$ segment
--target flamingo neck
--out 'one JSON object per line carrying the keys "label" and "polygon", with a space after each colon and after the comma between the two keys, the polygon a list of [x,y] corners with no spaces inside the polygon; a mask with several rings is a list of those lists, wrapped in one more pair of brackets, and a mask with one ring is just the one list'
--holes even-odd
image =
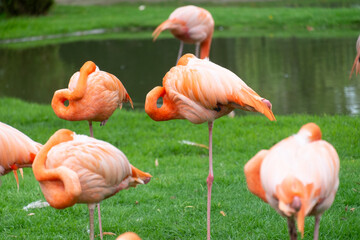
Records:
{"label": "flamingo neck", "polygon": [[[146,97],[145,107],[145,111],[153,120],[158,121],[163,121],[180,118],[177,114],[176,107],[165,95],[166,92],[164,87],[156,87],[148,93]],[[161,107],[159,109],[157,106],[157,100],[161,97],[163,97],[163,103]]]}
{"label": "flamingo neck", "polygon": [[74,132],[65,129],[61,129],[56,132],[48,141],[42,148],[37,155],[33,163],[33,169],[34,175],[37,181],[39,181],[42,191],[46,199],[52,207],[59,209],[65,208],[73,205],[77,202],[77,198],[81,192],[81,187],[76,173],[69,169],[65,167],[60,167],[52,169],[46,168],[47,155],[51,148],[63,142],[69,141],[73,139]]}

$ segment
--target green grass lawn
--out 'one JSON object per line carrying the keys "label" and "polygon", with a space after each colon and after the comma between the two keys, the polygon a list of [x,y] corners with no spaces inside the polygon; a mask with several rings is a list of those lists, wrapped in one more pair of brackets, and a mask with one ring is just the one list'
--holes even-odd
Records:
{"label": "green grass lawn", "polygon": [[[208,174],[208,153],[206,149],[180,144],[180,140],[187,140],[208,145],[207,124],[196,125],[184,120],[177,120],[165,122],[154,122],[143,111],[117,110],[104,127],[100,127],[98,123],[94,126],[94,136],[109,142],[123,151],[133,165],[152,174],[153,178],[149,184],[120,192],[116,195],[102,202],[103,231],[118,234],[128,231],[136,232],[144,239],[206,239],[206,178]],[[243,169],[245,163],[261,149],[269,148],[282,139],[298,131],[301,126],[308,122],[315,122],[321,127],[324,139],[333,144],[340,157],[340,186],[333,205],[322,217],[320,231],[320,239],[360,239],[360,180],[359,176],[360,162],[359,138],[360,134],[360,122],[358,117],[340,116],[319,116],[301,115],[277,116],[277,122],[271,122],[264,116],[257,114],[248,114],[244,116],[232,118],[224,117],[215,121],[214,130],[214,179],[212,210],[212,239],[288,239],[286,220],[247,190]],[[25,211],[21,208],[30,203],[44,198],[31,170],[26,168],[24,179],[20,179],[20,191],[17,191],[14,177],[10,174],[2,177],[0,208],[0,239],[88,239],[88,206],[81,204],[62,210],[57,210],[50,207]],[[88,122],[71,122],[58,119],[49,105],[40,105],[7,98],[0,98],[0,115],[2,121],[20,130],[36,141],[43,143],[59,128],[68,128],[79,134],[88,134]],[[304,239],[312,239],[314,218],[306,218]],[[105,239],[115,239],[115,236],[105,236]],[[94,232],[98,233],[97,219]],[[160,165],[154,166],[156,158]],[[221,215],[222,210],[227,216]]]}
{"label": "green grass lawn", "polygon": [[[211,12],[215,21],[215,37],[220,36],[266,35],[277,36],[336,36],[340,35],[357,36],[360,28],[360,8],[352,6],[332,8],[317,6],[301,5],[301,7],[289,7],[279,4],[275,5],[263,4],[264,7],[253,7],[239,4],[223,5],[206,4],[202,6]],[[0,39],[8,39],[57,34],[63,34],[94,29],[107,29],[109,33],[116,32],[118,36],[124,34],[127,38],[132,35],[138,38],[141,31],[141,37],[151,38],[151,33],[159,23],[167,19],[169,15],[179,4],[162,4],[147,5],[144,11],[139,10],[139,4],[119,4],[107,6],[77,6],[55,5],[46,16],[34,17],[18,17],[6,18],[4,14],[0,15]],[[170,37],[170,34],[162,34],[161,37]]]}

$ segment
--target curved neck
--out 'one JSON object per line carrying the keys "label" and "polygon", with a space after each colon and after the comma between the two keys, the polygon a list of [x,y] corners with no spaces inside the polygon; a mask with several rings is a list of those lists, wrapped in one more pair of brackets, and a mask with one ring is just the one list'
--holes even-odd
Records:
{"label": "curved neck", "polygon": [[77,174],[70,169],[61,166],[57,168],[51,169],[46,168],[47,155],[51,148],[60,143],[72,140],[74,134],[71,130],[61,129],[55,133],[41,149],[35,158],[33,165],[33,169],[34,175],[37,181],[39,181],[41,188],[46,199],[52,207],[60,209],[74,205],[77,201],[77,197],[81,194],[81,186]]}
{"label": "curved neck", "polygon": [[[81,99],[85,94],[87,86],[87,80],[89,75],[96,70],[96,66],[94,62],[88,61],[82,66],[80,70],[80,75],[76,87],[73,91],[66,89],[59,90],[54,93],[51,104],[53,109],[57,116],[63,119],[67,119],[67,116],[72,115],[70,112],[74,110],[72,106],[72,102]],[[65,106],[64,103],[69,100],[69,106]]]}
{"label": "curved neck", "polygon": [[[145,111],[153,120],[158,121],[163,121],[180,118],[177,114],[176,107],[172,102],[169,101],[165,95],[165,88],[163,87],[156,87],[153,89],[147,94],[145,104]],[[159,109],[157,106],[157,100],[161,97],[163,97],[163,104]]]}
{"label": "curved neck", "polygon": [[80,72],[80,74],[76,87],[71,93],[69,96],[68,100],[76,100],[80,99],[84,96],[86,89],[87,84],[87,80],[88,76],[96,70],[96,66],[94,62],[90,61],[88,61],[81,67]]}
{"label": "curved neck", "polygon": [[209,58],[210,52],[211,43],[212,39],[212,32],[208,37],[207,39],[206,39],[201,43],[200,58],[201,59]]}

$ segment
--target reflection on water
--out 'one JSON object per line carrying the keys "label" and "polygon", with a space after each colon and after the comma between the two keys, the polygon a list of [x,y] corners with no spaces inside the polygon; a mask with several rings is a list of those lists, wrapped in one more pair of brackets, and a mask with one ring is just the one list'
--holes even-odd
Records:
{"label": "reflection on water", "polygon": [[[211,60],[216,63],[233,71],[258,93],[272,102],[275,114],[307,113],[312,114],[339,114],[358,115],[360,111],[360,79],[349,80],[349,74],[355,55],[355,46],[356,38],[310,38],[274,38],[252,37],[250,38],[217,38],[213,40],[211,55]],[[25,49],[0,49],[0,96],[7,96],[20,98],[29,101],[50,104],[52,96],[55,90],[67,87],[68,82],[73,73],[79,70],[83,63],[88,60],[94,61],[100,69],[112,73],[120,79],[135,103],[135,108],[143,108],[146,94],[155,86],[162,84],[162,79],[166,72],[175,64],[179,43],[176,39],[160,39],[154,43],[150,40],[135,40],[99,40],[69,43]],[[194,52],[194,47],[189,45],[184,49],[188,52]]]}

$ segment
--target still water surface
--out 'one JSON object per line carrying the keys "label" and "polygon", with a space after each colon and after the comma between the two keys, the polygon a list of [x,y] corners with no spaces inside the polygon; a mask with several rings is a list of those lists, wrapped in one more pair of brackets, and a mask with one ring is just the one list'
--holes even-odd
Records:
{"label": "still water surface", "polygon": [[[355,46],[356,38],[280,38],[251,37],[247,38],[217,38],[213,40],[211,55],[212,61],[234,72],[263,97],[272,101],[274,114],[306,113],[311,114],[337,114],[360,115],[360,77],[349,79],[349,75],[355,55]],[[16,97],[27,101],[50,104],[54,91],[63,88],[67,88],[68,81],[74,72],[78,71],[85,61],[92,60],[103,70],[112,73],[120,79],[135,103],[135,107],[139,109],[143,108],[146,94],[154,87],[162,84],[162,79],[168,70],[175,64],[179,43],[176,39],[160,39],[154,43],[150,40],[135,40],[105,40],[83,41],[23,49],[0,49],[0,96]],[[193,46],[187,45],[185,51],[194,52]]]}

